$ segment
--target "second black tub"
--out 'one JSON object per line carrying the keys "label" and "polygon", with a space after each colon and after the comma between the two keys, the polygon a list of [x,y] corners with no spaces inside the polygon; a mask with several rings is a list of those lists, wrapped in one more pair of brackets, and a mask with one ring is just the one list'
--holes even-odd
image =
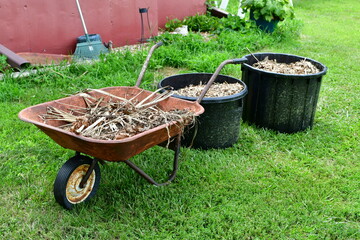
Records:
{"label": "second black tub", "polygon": [[[205,111],[202,115],[198,117],[196,126],[190,129],[185,131],[184,138],[182,141],[185,146],[204,149],[219,148],[224,148],[231,147],[239,139],[240,124],[243,108],[243,99],[247,92],[247,88],[244,82],[236,78],[224,75],[218,75],[215,80],[215,83],[240,83],[244,88],[238,93],[233,95],[221,97],[202,98],[201,105],[204,107]],[[169,86],[176,90],[192,85],[206,84],[213,75],[209,73],[189,73],[170,76],[160,81],[158,85],[159,88]],[[197,98],[177,95],[172,95],[175,97],[191,101],[196,101]]]}

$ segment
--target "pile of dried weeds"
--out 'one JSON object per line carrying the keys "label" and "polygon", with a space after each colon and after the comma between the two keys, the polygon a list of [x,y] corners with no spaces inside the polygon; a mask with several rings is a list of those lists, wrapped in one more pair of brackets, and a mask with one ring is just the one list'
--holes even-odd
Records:
{"label": "pile of dried weeds", "polygon": [[[242,84],[238,83],[229,83],[226,82],[222,83],[213,83],[207,92],[205,96],[206,97],[221,97],[233,95],[238,93],[242,91],[244,87],[243,86]],[[179,96],[194,97],[199,97],[202,91],[206,85],[200,83],[200,85],[190,85],[186,87],[176,90],[174,90],[174,94],[181,95]]]}
{"label": "pile of dried weeds", "polygon": [[171,96],[171,93],[167,92],[160,94],[155,98],[151,100],[155,93],[141,101],[134,99],[126,99],[115,96],[101,90],[93,90],[110,97],[109,101],[105,101],[103,97],[95,98],[86,93],[80,93],[86,103],[87,106],[83,108],[68,108],[66,112],[54,107],[48,107],[47,113],[40,116],[44,121],[53,120],[63,121],[68,122],[60,127],[76,134],[96,139],[109,140],[118,140],[123,139],[148,130],[164,124],[170,124],[175,120],[180,128],[193,123],[195,118],[193,112],[186,110],[181,110],[163,111],[156,104]]}
{"label": "pile of dried weeds", "polygon": [[320,72],[320,70],[310,62],[305,59],[292,63],[287,64],[285,63],[277,63],[276,59],[272,60],[269,60],[267,56],[264,60],[260,61],[257,62],[253,64],[253,67],[259,69],[276,73],[287,74],[315,74]]}

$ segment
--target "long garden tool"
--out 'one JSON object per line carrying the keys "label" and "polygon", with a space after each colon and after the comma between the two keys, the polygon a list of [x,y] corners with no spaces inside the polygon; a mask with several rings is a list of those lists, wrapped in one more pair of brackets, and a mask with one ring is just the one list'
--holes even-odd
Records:
{"label": "long garden tool", "polygon": [[76,1],[76,2],[79,13],[81,19],[85,34],[85,37],[86,41],[77,43],[76,48],[74,55],[75,60],[76,59],[97,59],[102,53],[106,53],[109,51],[108,50],[99,39],[90,40],[90,39],[86,26],[82,12],[79,1],[77,0]]}

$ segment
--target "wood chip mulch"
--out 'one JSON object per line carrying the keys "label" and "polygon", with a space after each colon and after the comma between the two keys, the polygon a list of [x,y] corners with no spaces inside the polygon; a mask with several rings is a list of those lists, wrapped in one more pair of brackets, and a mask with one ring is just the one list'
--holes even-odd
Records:
{"label": "wood chip mulch", "polygon": [[315,74],[320,72],[320,70],[310,62],[305,59],[292,63],[287,64],[285,63],[278,63],[276,59],[272,60],[269,60],[267,56],[264,60],[257,62],[253,64],[253,67],[259,69],[276,73],[295,75],[306,74]]}
{"label": "wood chip mulch", "polygon": [[[229,83],[225,82],[223,83],[213,83],[206,94],[205,97],[211,98],[212,97],[221,97],[233,95],[238,93],[242,91],[244,87],[243,86],[242,84],[238,83]],[[190,85],[186,87],[176,90],[174,90],[174,94],[182,96],[191,97],[199,97],[202,91],[206,85],[202,84],[198,85]]]}

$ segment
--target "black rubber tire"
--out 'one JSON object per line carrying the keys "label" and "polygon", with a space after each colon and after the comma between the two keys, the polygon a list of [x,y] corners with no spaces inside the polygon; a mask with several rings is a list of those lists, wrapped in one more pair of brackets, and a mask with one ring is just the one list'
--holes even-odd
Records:
{"label": "black rubber tire", "polygon": [[[82,177],[86,172],[86,171],[91,164],[93,160],[89,157],[80,155],[81,156],[75,156],[69,159],[61,168],[58,173],[54,183],[54,196],[57,202],[66,209],[72,209],[74,205],[82,202],[87,201],[94,196],[99,186],[101,177],[99,165],[97,163],[92,173],[83,189],[76,188],[75,184],[71,185],[71,183],[80,183]],[[71,195],[73,192],[75,196]],[[75,199],[73,200],[69,198]]]}

